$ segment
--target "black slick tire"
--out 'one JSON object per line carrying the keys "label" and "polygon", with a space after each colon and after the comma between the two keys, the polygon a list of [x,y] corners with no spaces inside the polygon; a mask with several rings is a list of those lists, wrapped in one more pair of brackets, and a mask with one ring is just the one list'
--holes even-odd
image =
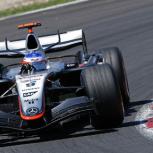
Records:
{"label": "black slick tire", "polygon": [[129,95],[129,90],[127,77],[125,69],[123,57],[119,49],[120,48],[114,47],[110,48],[103,49],[105,50],[102,53],[105,64],[106,63],[110,64],[114,71],[117,78],[119,82],[121,92],[123,100],[124,106],[127,107],[129,103],[130,100]]}
{"label": "black slick tire", "polygon": [[92,126],[98,129],[105,128],[115,127],[119,125],[123,122],[124,116],[124,109],[123,105],[122,98],[118,82],[114,73],[111,67],[107,64],[102,64],[104,65],[90,67],[82,71],[81,75],[82,81],[83,85],[84,84],[87,96],[91,99],[93,99],[94,114],[92,115],[91,116],[91,122]]}

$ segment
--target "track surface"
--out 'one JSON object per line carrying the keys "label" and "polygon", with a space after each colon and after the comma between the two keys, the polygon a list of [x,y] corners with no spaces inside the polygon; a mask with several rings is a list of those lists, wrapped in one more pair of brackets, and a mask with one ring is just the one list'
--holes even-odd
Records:
{"label": "track surface", "polygon": [[[123,127],[108,131],[102,131],[98,132],[93,130],[87,129],[82,132],[76,133],[69,137],[53,138],[51,134],[42,138],[37,137],[33,138],[17,140],[3,135],[0,138],[0,153],[14,153],[18,152],[27,153],[101,153],[131,153],[135,152],[144,153],[152,153],[153,147],[153,142],[146,139],[138,133],[135,127],[138,123],[134,121],[136,113],[143,104],[153,97],[153,29],[153,0],[125,0],[127,1],[119,0],[92,0],[88,2],[62,8],[45,12],[17,18],[3,21],[0,22],[0,40],[3,40],[7,36],[12,39],[22,38],[26,34],[22,31],[17,31],[15,26],[19,23],[35,20],[40,20],[44,26],[39,28],[40,34],[55,33],[58,28],[63,31],[81,28],[85,29],[89,50],[92,51],[99,50],[104,47],[113,46],[119,46],[124,56],[128,77],[131,95],[131,105],[124,122]],[[5,64],[11,61],[2,60]]]}

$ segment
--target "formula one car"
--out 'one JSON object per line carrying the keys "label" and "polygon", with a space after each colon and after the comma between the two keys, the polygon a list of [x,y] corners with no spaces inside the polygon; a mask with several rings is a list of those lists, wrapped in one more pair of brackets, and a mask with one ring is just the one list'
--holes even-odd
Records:
{"label": "formula one car", "polygon": [[[88,117],[91,125],[96,128],[109,128],[118,126],[123,122],[124,116],[124,110],[129,102],[129,91],[123,59],[121,53],[117,47],[107,48],[92,54],[88,53],[84,31],[80,30],[71,31],[63,33],[58,32],[54,35],[43,36],[37,37],[33,31],[33,27],[41,26],[41,23],[37,22],[28,23],[19,25],[18,28],[21,29],[28,28],[28,33],[25,40],[9,41],[6,38],[4,42],[0,42],[0,58],[22,58],[21,62],[5,66],[1,64],[0,69],[0,128],[28,132],[38,131],[56,125],[62,125],[63,121],[68,122],[74,119],[81,118],[82,115]],[[82,50],[74,54],[54,57],[52,53],[60,52],[77,46],[82,46]],[[66,58],[72,59],[64,61],[60,59],[68,59]],[[46,57],[47,53],[50,57]]]}

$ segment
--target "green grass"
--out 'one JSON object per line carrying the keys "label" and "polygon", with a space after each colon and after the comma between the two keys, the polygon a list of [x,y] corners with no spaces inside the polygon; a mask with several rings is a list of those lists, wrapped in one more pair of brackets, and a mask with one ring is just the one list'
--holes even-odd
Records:
{"label": "green grass", "polygon": [[21,6],[16,8],[12,8],[0,11],[0,17],[3,17],[17,14],[30,11],[38,9],[44,8],[55,5],[64,3],[73,1],[75,0],[49,0],[49,2],[41,3],[36,3],[26,6]]}

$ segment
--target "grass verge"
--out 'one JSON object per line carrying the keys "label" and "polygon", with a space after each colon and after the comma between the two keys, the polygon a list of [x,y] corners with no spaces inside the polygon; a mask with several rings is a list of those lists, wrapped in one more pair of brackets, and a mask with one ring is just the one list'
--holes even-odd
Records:
{"label": "grass verge", "polygon": [[0,17],[4,17],[17,14],[26,12],[35,10],[48,7],[51,6],[64,3],[73,1],[75,0],[49,0],[49,2],[36,3],[25,6],[15,7],[17,8],[12,8],[0,11]]}

